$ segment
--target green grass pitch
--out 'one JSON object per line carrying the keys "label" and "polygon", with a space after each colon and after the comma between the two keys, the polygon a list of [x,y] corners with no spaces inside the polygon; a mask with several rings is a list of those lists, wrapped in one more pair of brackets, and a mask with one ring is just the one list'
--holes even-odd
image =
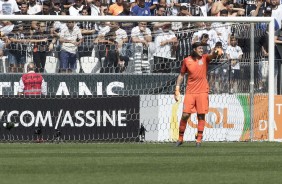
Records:
{"label": "green grass pitch", "polygon": [[83,144],[79,143],[45,144],[36,144],[0,143],[0,184],[52,184],[56,183],[65,184],[129,184],[149,184],[153,183],[170,184],[187,183],[200,184],[256,184],[260,183],[264,184],[269,183],[275,184],[282,183],[282,143],[258,142],[251,143],[203,143],[201,148],[198,149],[194,147],[194,143],[187,143],[178,148],[173,147],[173,144],[133,144],[129,143],[119,144]]}

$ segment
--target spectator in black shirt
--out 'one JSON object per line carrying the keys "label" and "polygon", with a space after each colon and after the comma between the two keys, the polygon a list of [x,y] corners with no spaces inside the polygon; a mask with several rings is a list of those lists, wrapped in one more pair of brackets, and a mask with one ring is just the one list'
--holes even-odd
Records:
{"label": "spectator in black shirt", "polygon": [[52,13],[53,11],[56,15],[60,15],[63,9],[63,7],[61,3],[60,4],[60,0],[56,0],[52,2]]}
{"label": "spectator in black shirt", "polygon": [[[87,21],[81,21],[83,22],[78,22],[77,25],[80,29],[84,40],[80,46],[78,46],[78,54],[79,58],[88,56],[88,57],[92,55],[92,51],[94,46],[93,45],[94,33],[96,32],[95,27],[95,22]],[[81,12],[82,16],[89,16],[89,9],[88,7],[84,7]]]}
{"label": "spectator in black shirt", "polygon": [[[45,1],[44,0],[43,5],[42,11],[39,12],[34,15],[57,15],[52,9],[51,3],[49,1]],[[37,27],[38,29],[38,21],[32,21],[31,25],[31,29],[36,30]],[[47,21],[49,22],[46,22],[47,27],[50,27],[52,23],[53,22]]]}
{"label": "spectator in black shirt", "polygon": [[[15,15],[28,15],[27,11],[28,12],[29,5],[28,3],[24,1],[25,2],[22,2],[20,7],[20,11],[15,13]],[[16,21],[16,24],[18,24],[22,23],[24,27],[24,30],[29,30],[31,25],[31,21]]]}
{"label": "spectator in black shirt", "polygon": [[49,32],[47,28],[45,22],[40,22],[38,25],[38,29],[34,32],[32,33],[31,38],[37,40],[45,40],[42,42],[34,43],[33,52],[33,62],[35,63],[36,67],[36,72],[38,72],[43,73],[44,71],[46,61],[46,57],[49,52],[49,44],[53,39],[50,34],[50,30]]}

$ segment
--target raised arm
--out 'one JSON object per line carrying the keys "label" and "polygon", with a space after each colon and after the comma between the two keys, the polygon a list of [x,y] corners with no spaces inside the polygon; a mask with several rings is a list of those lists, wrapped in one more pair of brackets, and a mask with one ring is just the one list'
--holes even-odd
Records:
{"label": "raised arm", "polygon": [[215,48],[217,49],[213,49],[213,52],[212,50],[211,54],[208,55],[208,58],[211,62],[211,60],[215,59],[220,56],[223,55],[223,50],[220,48]]}

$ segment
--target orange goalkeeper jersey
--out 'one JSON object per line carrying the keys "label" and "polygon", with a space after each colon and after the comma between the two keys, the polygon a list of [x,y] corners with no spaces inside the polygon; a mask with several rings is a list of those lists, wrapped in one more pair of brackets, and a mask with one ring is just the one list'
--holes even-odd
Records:
{"label": "orange goalkeeper jersey", "polygon": [[187,82],[186,93],[200,93],[209,92],[209,87],[207,79],[207,73],[209,60],[208,58],[208,54],[204,54],[201,59],[193,60],[194,59],[190,56],[184,59],[182,64],[181,71],[182,74],[188,73],[188,78]]}

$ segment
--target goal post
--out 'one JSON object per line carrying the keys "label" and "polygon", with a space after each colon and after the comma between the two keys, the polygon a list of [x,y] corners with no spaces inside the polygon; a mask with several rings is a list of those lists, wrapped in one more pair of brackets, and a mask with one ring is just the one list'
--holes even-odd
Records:
{"label": "goal post", "polygon": [[[270,62],[269,65],[269,88],[268,86],[269,99],[268,103],[269,107],[269,120],[268,118],[269,126],[269,141],[274,141],[274,85],[270,85],[275,83],[274,80],[274,62]],[[274,53],[274,18],[271,18],[270,22],[269,23],[269,61],[273,61],[275,60]]]}
{"label": "goal post", "polygon": [[[274,59],[275,61],[274,52],[274,18],[268,17],[195,17],[189,16],[185,17],[181,16],[152,16],[148,17],[136,16],[121,17],[117,16],[64,16],[55,16],[51,15],[47,16],[35,15],[20,16],[16,15],[2,15],[0,18],[1,21],[5,20],[16,21],[20,20],[23,21],[33,21],[31,20],[40,21],[74,21],[81,22],[85,21],[98,22],[118,22],[122,21],[135,22],[193,22],[214,22],[247,23],[259,23],[264,22],[268,24],[269,39],[268,41],[269,51],[268,78],[268,141],[275,141],[274,134],[275,129],[274,112],[274,96],[275,92],[274,87]],[[254,63],[254,59],[252,56],[250,62]],[[145,100],[151,100],[146,97],[141,97]],[[254,81],[251,81],[250,86],[254,85]]]}

